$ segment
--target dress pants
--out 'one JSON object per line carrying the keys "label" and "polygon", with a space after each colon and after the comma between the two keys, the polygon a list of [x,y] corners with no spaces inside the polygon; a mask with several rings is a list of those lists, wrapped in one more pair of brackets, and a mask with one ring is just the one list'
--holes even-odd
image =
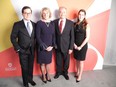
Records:
{"label": "dress pants", "polygon": [[29,54],[25,53],[27,54],[23,53],[19,53],[20,60],[21,70],[22,68],[22,73],[23,85],[27,85],[29,80],[32,80],[33,78],[33,68],[34,58],[34,54],[33,56],[31,50]]}
{"label": "dress pants", "polygon": [[68,52],[64,53],[58,50],[56,50],[56,73],[59,74],[63,74],[61,73],[66,74],[68,74],[69,62],[70,60]]}

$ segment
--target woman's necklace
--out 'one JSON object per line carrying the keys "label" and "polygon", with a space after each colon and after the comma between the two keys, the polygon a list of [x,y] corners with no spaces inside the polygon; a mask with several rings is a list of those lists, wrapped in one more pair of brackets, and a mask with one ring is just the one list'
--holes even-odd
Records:
{"label": "woman's necklace", "polygon": [[46,26],[49,27],[50,23],[51,22],[45,22]]}
{"label": "woman's necklace", "polygon": [[43,23],[44,21],[46,25],[48,28],[50,24],[50,20],[48,20],[42,19]]}

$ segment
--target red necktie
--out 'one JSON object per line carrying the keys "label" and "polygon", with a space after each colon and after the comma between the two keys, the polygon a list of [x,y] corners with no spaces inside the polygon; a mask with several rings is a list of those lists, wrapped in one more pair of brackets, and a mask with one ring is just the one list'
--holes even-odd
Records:
{"label": "red necktie", "polygon": [[59,25],[59,29],[61,33],[62,32],[63,20],[61,20]]}

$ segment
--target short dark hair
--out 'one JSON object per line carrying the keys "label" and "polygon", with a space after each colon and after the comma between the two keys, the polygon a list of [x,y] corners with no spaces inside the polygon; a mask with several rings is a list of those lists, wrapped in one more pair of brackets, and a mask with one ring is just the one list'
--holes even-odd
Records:
{"label": "short dark hair", "polygon": [[22,12],[23,14],[25,9],[30,9],[32,14],[32,10],[29,6],[25,6],[22,8]]}

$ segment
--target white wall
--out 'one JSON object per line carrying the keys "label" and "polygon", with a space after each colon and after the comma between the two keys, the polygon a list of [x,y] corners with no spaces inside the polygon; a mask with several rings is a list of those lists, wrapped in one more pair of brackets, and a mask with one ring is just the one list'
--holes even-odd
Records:
{"label": "white wall", "polygon": [[104,59],[104,65],[116,65],[116,0],[112,0],[111,8],[109,21],[108,28],[107,39],[106,43],[106,47]]}

